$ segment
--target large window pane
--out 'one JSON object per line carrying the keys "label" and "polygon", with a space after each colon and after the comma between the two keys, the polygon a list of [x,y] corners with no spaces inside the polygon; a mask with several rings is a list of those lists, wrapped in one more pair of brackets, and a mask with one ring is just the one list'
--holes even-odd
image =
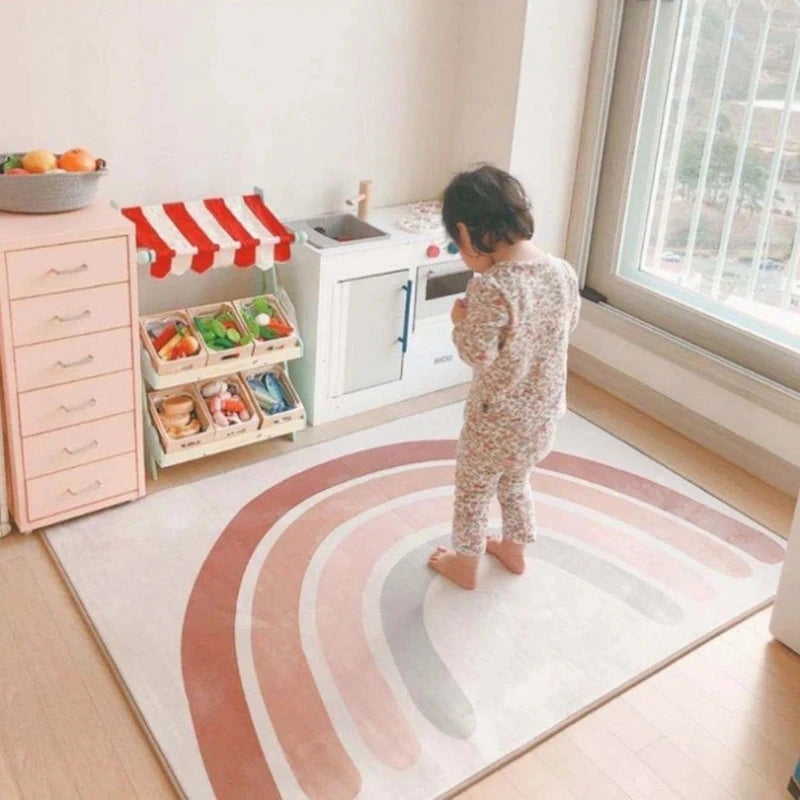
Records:
{"label": "large window pane", "polygon": [[642,110],[634,183],[619,268],[620,276],[785,347],[800,351],[800,4],[794,0],[684,0],[659,13],[653,37],[653,52]]}

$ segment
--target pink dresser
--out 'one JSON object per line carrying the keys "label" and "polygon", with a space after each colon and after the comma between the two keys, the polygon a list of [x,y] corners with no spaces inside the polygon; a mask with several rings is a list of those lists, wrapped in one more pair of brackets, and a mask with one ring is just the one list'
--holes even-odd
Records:
{"label": "pink dresser", "polygon": [[3,425],[7,491],[11,517],[22,532],[143,496],[144,486],[135,245],[133,225],[109,206],[99,205],[60,215],[0,215],[0,364],[2,368]]}

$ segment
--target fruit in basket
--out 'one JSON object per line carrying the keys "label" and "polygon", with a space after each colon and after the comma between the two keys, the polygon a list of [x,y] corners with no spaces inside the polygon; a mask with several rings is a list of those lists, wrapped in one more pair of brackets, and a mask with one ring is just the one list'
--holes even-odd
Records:
{"label": "fruit in basket", "polygon": [[[0,162],[0,173],[7,174],[23,174],[23,173],[15,172],[17,170],[23,170],[22,163],[22,157],[15,154],[5,154]],[[24,174],[30,174],[27,170],[24,169]]]}
{"label": "fruit in basket", "polygon": [[22,167],[32,173],[44,173],[56,169],[58,165],[56,157],[52,152],[44,149],[35,149],[25,154],[22,159]]}
{"label": "fruit in basket", "polygon": [[93,155],[83,148],[74,148],[67,151],[60,156],[57,163],[58,168],[68,172],[89,172],[96,171],[97,167],[97,160]]}

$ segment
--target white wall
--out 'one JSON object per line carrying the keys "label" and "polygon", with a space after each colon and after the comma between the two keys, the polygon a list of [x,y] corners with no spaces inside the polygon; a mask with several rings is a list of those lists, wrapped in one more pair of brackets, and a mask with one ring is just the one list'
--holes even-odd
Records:
{"label": "white wall", "polygon": [[462,0],[79,0],[7,0],[14,10],[6,21],[0,53],[0,74],[4,74],[0,150],[84,146],[109,160],[110,174],[103,195],[125,205],[237,193],[262,185],[271,206],[286,219],[340,208],[344,197],[356,193],[359,178],[373,178],[376,203],[389,204],[438,195],[449,174]]}
{"label": "white wall", "polygon": [[536,240],[540,246],[558,255],[563,255],[569,221],[597,5],[596,0],[528,0],[510,164],[510,169],[526,186],[533,201],[537,229]]}
{"label": "white wall", "polygon": [[451,157],[454,170],[466,169],[478,162],[488,162],[509,170],[516,113],[526,14],[529,0],[464,0],[459,39],[455,113]]}

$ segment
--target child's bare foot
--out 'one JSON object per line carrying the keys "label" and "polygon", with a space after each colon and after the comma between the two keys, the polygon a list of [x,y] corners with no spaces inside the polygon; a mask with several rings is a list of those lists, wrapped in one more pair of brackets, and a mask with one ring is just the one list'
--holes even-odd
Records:
{"label": "child's bare foot", "polygon": [[439,547],[432,555],[429,560],[429,566],[457,585],[465,589],[472,590],[476,588],[479,557],[460,555],[443,547]]}
{"label": "child's bare foot", "polygon": [[518,543],[503,539],[492,539],[488,539],[486,548],[488,553],[495,556],[509,571],[515,574],[522,574],[525,570],[526,565],[524,553],[526,545],[523,543]]}

